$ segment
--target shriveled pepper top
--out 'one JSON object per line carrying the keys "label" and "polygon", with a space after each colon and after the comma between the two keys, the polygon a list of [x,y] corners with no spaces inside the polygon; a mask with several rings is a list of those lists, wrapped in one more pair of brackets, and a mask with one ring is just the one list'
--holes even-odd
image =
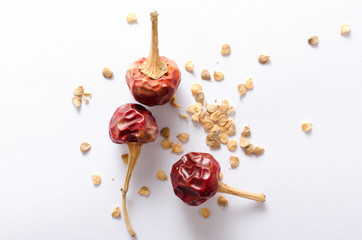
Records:
{"label": "shriveled pepper top", "polygon": [[109,125],[109,134],[111,139],[114,143],[121,144],[132,142],[143,143],[153,142],[157,138],[158,132],[158,127],[156,121],[151,112],[142,106],[138,104],[133,104],[129,103],[121,106],[116,110],[111,119]]}
{"label": "shriveled pepper top", "polygon": [[175,194],[187,204],[193,206],[197,206],[208,200],[210,198],[215,195],[218,190],[219,184],[219,179],[220,165],[211,154],[191,152],[182,157],[182,158],[173,165],[171,173],[171,178],[172,184]]}

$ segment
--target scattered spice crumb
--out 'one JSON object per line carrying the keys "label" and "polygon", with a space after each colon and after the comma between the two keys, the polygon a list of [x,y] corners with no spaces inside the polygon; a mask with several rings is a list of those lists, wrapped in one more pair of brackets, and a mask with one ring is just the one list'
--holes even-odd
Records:
{"label": "scattered spice crumb", "polygon": [[83,154],[84,153],[90,150],[91,146],[88,142],[83,142],[82,144],[81,142],[80,149]]}
{"label": "scattered spice crumb", "polygon": [[168,139],[170,134],[170,129],[167,127],[165,127],[161,129],[160,134],[161,136]]}
{"label": "scattered spice crumb", "polygon": [[213,73],[214,78],[216,81],[220,81],[224,79],[224,75],[222,71],[214,71],[214,75]]}
{"label": "scattered spice crumb", "polygon": [[246,89],[249,90],[253,89],[254,85],[252,79],[253,78],[248,78],[250,79],[246,80],[245,85]]}
{"label": "scattered spice crumb", "polygon": [[308,39],[308,43],[311,45],[317,45],[319,42],[319,40],[318,36],[315,35],[313,36]]}
{"label": "scattered spice crumb", "polygon": [[178,143],[173,146],[172,148],[172,152],[175,153],[182,153],[183,152],[183,148],[180,143],[179,141]]}
{"label": "scattered spice crumb", "polygon": [[139,189],[138,194],[144,196],[149,196],[150,195],[150,191],[148,187],[144,186]]}
{"label": "scattered spice crumb", "polygon": [[249,146],[250,144],[249,140],[245,139],[247,138],[241,137],[239,143],[240,147],[244,148]]}
{"label": "scattered spice crumb", "polygon": [[246,92],[246,88],[245,84],[239,84],[238,87],[238,91],[240,96],[245,94]]}
{"label": "scattered spice crumb", "polygon": [[171,141],[167,139],[163,139],[165,140],[162,140],[162,146],[164,149],[168,149],[172,148],[172,147],[174,143]]}
{"label": "scattered spice crumb", "polygon": [[92,175],[91,177],[94,185],[99,185],[101,182],[101,177],[98,175]]}
{"label": "scattered spice crumb", "polygon": [[221,206],[225,207],[228,203],[227,197],[226,199],[223,195],[220,195],[217,200],[217,203]]}
{"label": "scattered spice crumb", "polygon": [[221,54],[224,56],[229,55],[231,51],[231,49],[230,45],[226,44],[223,44],[221,51]]}
{"label": "scattered spice crumb", "polygon": [[257,146],[255,146],[254,149],[254,154],[258,156],[264,153],[264,148]]}
{"label": "scattered spice crumb", "polygon": [[204,69],[205,70],[202,70],[201,74],[201,78],[204,80],[211,80],[211,76],[208,70]]}
{"label": "scattered spice crumb", "polygon": [[235,140],[231,140],[227,143],[227,147],[229,151],[234,151],[235,150],[237,145],[237,141]]}
{"label": "scattered spice crumb", "polygon": [[82,98],[77,96],[74,96],[72,99],[73,105],[77,108],[81,106],[82,102]]}
{"label": "scattered spice crumb", "polygon": [[179,116],[182,118],[187,119],[190,118],[186,115],[182,113],[179,113]]}
{"label": "scattered spice crumb", "polygon": [[200,84],[196,83],[194,83],[193,85],[192,83],[191,89],[192,95],[195,95],[197,92],[202,91],[202,86]]}
{"label": "scattered spice crumb", "polygon": [[127,166],[128,163],[128,156],[129,158],[128,154],[129,153],[125,154],[122,154],[121,157],[123,161]]}
{"label": "scattered spice crumb", "polygon": [[113,210],[111,214],[113,216],[111,217],[118,218],[121,216],[121,212],[119,206],[116,206]]}
{"label": "scattered spice crumb", "polygon": [[136,21],[137,19],[137,18],[136,14],[132,13],[129,13],[126,17],[128,23],[131,23]]}
{"label": "scattered spice crumb", "polygon": [[207,218],[210,216],[210,210],[207,208],[202,208],[200,211],[202,216],[206,219]]}
{"label": "scattered spice crumb", "polygon": [[173,96],[171,100],[171,102],[170,102],[173,107],[180,108],[181,106],[180,105],[176,103],[176,96]]}
{"label": "scattered spice crumb", "polygon": [[301,127],[303,131],[308,132],[312,129],[312,123],[308,122],[305,122],[301,124]]}
{"label": "scattered spice crumb", "polygon": [[167,180],[167,176],[164,171],[160,170],[158,170],[156,176],[157,174],[157,179],[162,180],[160,181],[164,181]]}
{"label": "scattered spice crumb", "polygon": [[113,76],[113,72],[109,69],[110,68],[104,67],[102,71],[103,76],[106,78],[111,78]]}
{"label": "scattered spice crumb", "polygon": [[189,140],[189,134],[187,133],[181,133],[177,135],[177,137],[180,141],[185,142]]}
{"label": "scattered spice crumb", "polygon": [[351,27],[347,24],[343,24],[341,27],[340,34],[343,35],[349,33],[351,31]]}
{"label": "scattered spice crumb", "polygon": [[259,63],[264,64],[268,62],[269,62],[270,56],[264,55],[259,55],[258,58]]}
{"label": "scattered spice crumb", "polygon": [[194,70],[194,63],[191,61],[187,61],[185,64],[185,69],[189,72],[193,72]]}
{"label": "scattered spice crumb", "polygon": [[251,135],[251,131],[249,126],[244,126],[243,131],[242,129],[241,136],[243,137],[247,137]]}

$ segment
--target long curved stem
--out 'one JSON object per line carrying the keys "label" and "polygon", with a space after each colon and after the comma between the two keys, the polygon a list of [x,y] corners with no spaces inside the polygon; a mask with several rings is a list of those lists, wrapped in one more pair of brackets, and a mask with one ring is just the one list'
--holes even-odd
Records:
{"label": "long curved stem", "polygon": [[219,182],[218,192],[230,194],[256,201],[263,202],[265,201],[265,195],[262,193],[251,193],[239,190],[234,188],[227,185],[222,182]]}
{"label": "long curved stem", "polygon": [[155,11],[150,13],[152,25],[152,33],[151,46],[149,55],[147,59],[142,65],[140,71],[147,76],[152,79],[158,79],[166,73],[167,73],[167,66],[165,62],[161,59],[159,55],[158,42],[158,13]]}
{"label": "long curved stem", "polygon": [[126,206],[126,195],[129,188],[129,183],[134,169],[140,154],[142,144],[134,142],[129,142],[131,143],[127,143],[129,151],[128,164],[128,166],[125,180],[122,190],[121,188],[122,194],[122,209],[124,217],[128,232],[133,238],[136,234],[136,232],[134,231],[130,222]]}

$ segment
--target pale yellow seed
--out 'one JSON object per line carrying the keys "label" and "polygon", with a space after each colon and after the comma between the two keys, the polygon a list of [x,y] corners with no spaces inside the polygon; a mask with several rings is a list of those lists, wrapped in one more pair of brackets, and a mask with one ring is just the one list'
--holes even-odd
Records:
{"label": "pale yellow seed", "polygon": [[220,129],[219,125],[215,124],[214,123],[213,127],[212,127],[208,130],[211,132],[218,132]]}
{"label": "pale yellow seed", "polygon": [[239,94],[240,96],[245,94],[246,92],[246,88],[245,84],[239,84],[238,87]]}
{"label": "pale yellow seed", "polygon": [[349,33],[351,31],[351,27],[347,24],[343,24],[341,27],[340,33],[341,35]]}
{"label": "pale yellow seed", "polygon": [[214,113],[217,109],[216,105],[212,104],[210,104],[206,103],[206,110],[210,113]]}
{"label": "pale yellow seed", "polygon": [[219,176],[219,180],[222,180],[223,176],[223,174],[221,170],[220,169]]}
{"label": "pale yellow seed", "polygon": [[195,101],[198,102],[203,103],[204,99],[204,92],[200,91],[196,93],[195,96]]}
{"label": "pale yellow seed", "polygon": [[249,146],[245,148],[245,154],[250,154],[254,153],[254,148],[255,148],[253,144],[249,144]]}
{"label": "pale yellow seed", "polygon": [[110,68],[104,67],[102,71],[103,76],[106,78],[111,78],[113,76],[113,72],[109,69]]}
{"label": "pale yellow seed", "polygon": [[319,42],[319,40],[318,36],[315,35],[313,36],[308,39],[308,43],[311,45],[317,45]]}
{"label": "pale yellow seed", "polygon": [[150,195],[150,191],[148,187],[144,186],[139,189],[138,194],[144,196],[149,196]]}
{"label": "pale yellow seed", "polygon": [[180,143],[179,141],[178,143],[173,146],[172,149],[172,153],[182,153],[183,152],[183,148]]}
{"label": "pale yellow seed", "polygon": [[84,153],[90,150],[91,149],[91,145],[87,142],[83,142],[82,144],[81,142],[80,149],[82,153]]}
{"label": "pale yellow seed", "polygon": [[210,141],[209,147],[212,149],[216,149],[220,148],[220,142],[216,141]]}
{"label": "pale yellow seed", "polygon": [[254,149],[254,154],[256,155],[260,155],[264,153],[264,148],[257,146],[255,146]]}
{"label": "pale yellow seed", "polygon": [[224,75],[222,71],[214,71],[214,75],[213,73],[214,78],[216,81],[220,81],[224,79]]}
{"label": "pale yellow seed", "polygon": [[225,114],[228,110],[229,106],[225,104],[221,104],[220,106],[219,104],[219,110],[225,112]]}
{"label": "pale yellow seed", "polygon": [[186,115],[182,113],[179,113],[179,116],[182,118],[187,119],[190,118]]}
{"label": "pale yellow seed", "polygon": [[137,18],[136,14],[132,13],[129,13],[126,17],[128,23],[131,23],[136,21],[137,19]]}
{"label": "pale yellow seed", "polygon": [[170,102],[173,107],[180,108],[181,106],[180,105],[176,103],[176,96],[173,96],[171,100],[171,102]]}
{"label": "pale yellow seed", "polygon": [[198,102],[195,104],[195,112],[198,112],[203,111],[203,107],[202,103]]}
{"label": "pale yellow seed", "polygon": [[162,147],[165,149],[170,149],[173,145],[174,143],[171,141],[167,139],[163,139],[165,140],[162,140]]}
{"label": "pale yellow seed", "polygon": [[225,207],[228,203],[227,197],[226,199],[223,195],[220,195],[217,200],[217,203],[221,206]]}
{"label": "pale yellow seed", "polygon": [[75,90],[74,88],[73,94],[76,96],[82,96],[84,94],[84,90],[83,86],[78,86]]}
{"label": "pale yellow seed", "polygon": [[92,175],[91,177],[94,185],[99,185],[101,182],[101,177],[98,175]]}
{"label": "pale yellow seed", "polygon": [[231,49],[230,45],[226,44],[223,44],[221,51],[221,54],[225,56],[230,54],[231,50]]}
{"label": "pale yellow seed", "polygon": [[205,118],[201,123],[203,124],[201,125],[205,128],[203,129],[207,130],[214,126],[213,122],[207,119],[205,121]]}
{"label": "pale yellow seed", "polygon": [[207,137],[210,141],[216,141],[218,138],[218,132],[212,132],[208,134]]}
{"label": "pale yellow seed", "polygon": [[185,64],[185,69],[189,72],[193,72],[194,70],[194,63],[191,61],[187,61]]}
{"label": "pale yellow seed", "polygon": [[246,89],[249,90],[253,89],[254,85],[252,79],[253,78],[248,78],[250,79],[246,80],[245,85]]}
{"label": "pale yellow seed", "polygon": [[127,164],[128,164],[128,160],[129,156],[128,154],[122,154],[121,157],[124,163]]}
{"label": "pale yellow seed", "polygon": [[305,122],[301,124],[301,127],[303,131],[308,132],[312,129],[312,123],[308,122]]}
{"label": "pale yellow seed", "polygon": [[230,156],[230,157],[229,159],[231,168],[235,168],[238,167],[239,163],[239,158],[236,156]]}
{"label": "pale yellow seed", "polygon": [[181,133],[177,135],[177,137],[180,141],[185,142],[189,140],[189,134],[187,133]]}
{"label": "pale yellow seed", "polygon": [[227,130],[228,135],[231,136],[235,135],[236,132],[235,129],[234,125],[230,125],[230,126]]}
{"label": "pale yellow seed", "polygon": [[264,64],[268,62],[270,58],[270,56],[264,55],[259,55],[258,58],[259,63]]}
{"label": "pale yellow seed", "polygon": [[159,180],[163,181],[167,180],[167,176],[164,171],[160,170],[158,170],[156,175]]}
{"label": "pale yellow seed", "polygon": [[197,113],[197,118],[198,116],[199,121],[203,120],[205,116],[205,112],[201,111]]}
{"label": "pale yellow seed", "polygon": [[202,86],[200,84],[196,83],[194,83],[191,87],[192,96],[193,94],[194,96],[197,92],[202,91]]}
{"label": "pale yellow seed", "polygon": [[210,115],[210,119],[215,122],[217,121],[219,116],[219,112],[217,111],[216,111]]}
{"label": "pale yellow seed", "polygon": [[200,121],[198,114],[201,112],[197,112],[199,113],[194,113],[191,118],[192,118],[193,121],[198,122]]}
{"label": "pale yellow seed", "polygon": [[111,216],[115,218],[119,218],[121,216],[121,212],[119,206],[116,206],[113,210],[111,214]]}
{"label": "pale yellow seed", "polygon": [[206,219],[207,218],[210,216],[210,210],[207,208],[202,208],[200,211],[202,216]]}
{"label": "pale yellow seed", "polygon": [[221,115],[218,119],[218,124],[221,126],[225,126],[225,124],[226,124],[228,119],[226,115]]}
{"label": "pale yellow seed", "polygon": [[170,134],[170,129],[167,127],[165,127],[161,129],[160,134],[161,136],[165,138],[169,138]]}
{"label": "pale yellow seed", "polygon": [[208,70],[204,69],[201,73],[201,78],[204,80],[211,80],[211,76]]}
{"label": "pale yellow seed", "polygon": [[83,95],[82,96],[82,97],[84,100],[87,105],[89,103],[89,99]]}
{"label": "pale yellow seed", "polygon": [[244,148],[249,146],[250,144],[249,140],[245,139],[247,138],[241,137],[239,143],[240,147]]}
{"label": "pale yellow seed", "polygon": [[230,140],[229,142],[228,140],[227,147],[229,151],[234,151],[235,150],[237,145],[237,141],[235,140]]}
{"label": "pale yellow seed", "polygon": [[192,105],[188,106],[188,107],[186,111],[189,113],[196,113],[196,105]]}
{"label": "pale yellow seed", "polygon": [[241,133],[241,136],[246,137],[250,136],[251,135],[251,131],[249,126],[244,126],[244,127]]}
{"label": "pale yellow seed", "polygon": [[73,105],[77,108],[81,106],[82,102],[82,98],[77,96],[74,96],[72,99]]}
{"label": "pale yellow seed", "polygon": [[219,141],[224,144],[227,144],[228,142],[228,135],[225,131],[225,133],[221,133],[219,137]]}

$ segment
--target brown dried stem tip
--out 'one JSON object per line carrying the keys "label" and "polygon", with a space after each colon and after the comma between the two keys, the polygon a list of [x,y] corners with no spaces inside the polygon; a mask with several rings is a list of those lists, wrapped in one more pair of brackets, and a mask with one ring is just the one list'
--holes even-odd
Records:
{"label": "brown dried stem tip", "polygon": [[265,195],[262,193],[251,193],[239,190],[229,186],[221,182],[219,182],[218,192],[223,193],[231,194],[237,196],[261,202],[264,202],[265,200]]}
{"label": "brown dried stem tip", "polygon": [[158,42],[158,13],[155,11],[150,13],[152,25],[152,33],[151,46],[149,55],[147,59],[142,65],[140,71],[147,76],[152,79],[158,79],[162,76],[167,73],[167,66],[165,62],[161,59],[159,55]]}
{"label": "brown dried stem tip", "polygon": [[126,206],[126,195],[129,188],[129,184],[132,174],[133,171],[136,165],[138,159],[140,155],[142,143],[132,142],[128,142],[130,143],[127,143],[129,151],[128,165],[127,170],[125,181],[122,190],[121,188],[122,194],[122,209],[125,221],[126,226],[129,233],[133,238],[136,234],[130,222]]}

